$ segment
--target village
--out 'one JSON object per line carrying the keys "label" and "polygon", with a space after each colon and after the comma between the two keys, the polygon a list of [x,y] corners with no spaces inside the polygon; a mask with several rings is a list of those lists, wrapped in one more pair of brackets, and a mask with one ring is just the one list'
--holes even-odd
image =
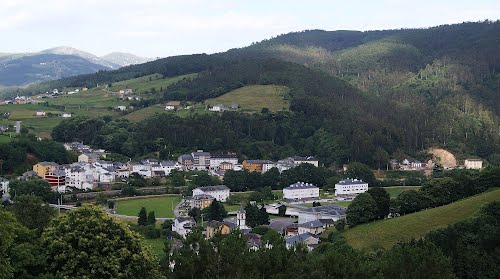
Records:
{"label": "village", "polygon": [[[304,157],[294,156],[275,161],[265,160],[244,160],[240,163],[237,154],[214,154],[199,149],[188,154],[180,155],[176,161],[164,161],[151,158],[138,161],[118,162],[106,161],[107,151],[93,148],[80,142],[64,143],[66,150],[78,153],[78,162],[62,165],[52,162],[40,162],[34,165],[32,170],[24,173],[16,179],[23,180],[35,178],[46,180],[54,191],[62,194],[75,193],[91,193],[99,189],[113,190],[113,185],[125,182],[130,177],[138,176],[146,179],[165,178],[176,172],[204,171],[222,181],[226,172],[230,170],[238,172],[242,171],[255,172],[263,174],[274,168],[281,173],[304,164],[309,164],[314,167],[320,166],[319,161],[311,156]],[[320,187],[311,183],[297,181],[279,191],[278,199],[264,203],[248,200],[249,204],[273,216],[264,227],[273,230],[284,237],[288,249],[300,243],[312,250],[320,243],[320,235],[346,218],[346,207],[338,204],[350,201],[359,194],[368,191],[369,187],[368,183],[356,177],[341,180],[335,184],[334,193],[328,195],[320,194]],[[215,202],[226,205],[234,194],[226,185],[211,185],[193,188],[191,195],[183,197],[176,207],[172,221],[172,231],[180,239],[185,238],[193,229],[197,228],[197,220],[191,216],[194,209],[205,210]],[[271,244],[262,242],[262,235],[252,232],[252,228],[247,225],[247,212],[241,203],[238,208],[230,207],[229,216],[221,220],[200,220],[204,235],[208,239],[218,234],[228,234],[236,230],[241,231],[248,240],[248,248],[254,250]],[[430,159],[423,162],[411,159],[405,159],[401,161],[391,160],[390,165],[393,170],[404,171],[419,171],[426,175],[433,172],[434,162]],[[482,160],[467,159],[463,167],[469,169],[482,169]],[[9,191],[9,181],[0,177],[1,189],[5,196]],[[346,171],[349,166],[344,164],[341,170]],[[175,240],[178,245],[181,240]],[[114,209],[109,213],[115,213]]]}

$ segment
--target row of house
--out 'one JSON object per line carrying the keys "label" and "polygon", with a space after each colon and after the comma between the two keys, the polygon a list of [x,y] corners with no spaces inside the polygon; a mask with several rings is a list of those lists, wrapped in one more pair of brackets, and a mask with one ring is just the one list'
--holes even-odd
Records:
{"label": "row of house", "polygon": [[[283,188],[283,197],[285,200],[294,201],[301,200],[316,199],[320,197],[319,191],[319,187],[311,183],[297,182],[287,187]],[[351,195],[355,195],[366,192],[368,189],[368,183],[358,179],[352,179],[348,178],[340,181],[335,184],[335,194],[338,196]]]}
{"label": "row of house", "polygon": [[305,163],[314,165],[315,167],[319,167],[319,161],[311,156],[306,157],[296,156],[292,156],[294,157],[289,157],[285,159],[279,160],[275,162],[267,160],[246,160],[242,162],[243,169],[250,171],[254,171],[264,173],[268,171],[273,168],[277,168],[281,172],[287,170]]}
{"label": "row of house", "polygon": [[117,162],[99,161],[92,163],[81,162],[70,164],[60,165],[53,162],[39,162],[33,166],[33,171],[35,175],[47,181],[52,187],[53,191],[63,192],[72,191],[73,189],[86,190],[91,190],[99,183],[111,183],[129,176],[131,172],[127,164]]}

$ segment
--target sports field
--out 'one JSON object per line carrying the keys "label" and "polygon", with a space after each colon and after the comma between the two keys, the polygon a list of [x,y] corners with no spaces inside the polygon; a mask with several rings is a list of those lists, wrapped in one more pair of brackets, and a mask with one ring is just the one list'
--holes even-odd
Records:
{"label": "sports field", "polygon": [[173,210],[180,201],[181,200],[180,196],[162,196],[160,197],[141,197],[122,200],[117,200],[116,205],[116,210],[117,214],[131,216],[137,216],[142,207],[146,208],[148,212],[155,211],[155,216],[162,218],[174,218]]}

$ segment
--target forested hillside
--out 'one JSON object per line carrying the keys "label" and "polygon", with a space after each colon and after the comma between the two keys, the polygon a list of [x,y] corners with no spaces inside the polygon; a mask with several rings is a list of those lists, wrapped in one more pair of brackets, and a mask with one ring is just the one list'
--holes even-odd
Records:
{"label": "forested hillside", "polygon": [[[189,146],[222,151],[245,149],[253,144],[268,145],[259,157],[274,157],[267,150],[288,150],[282,153],[310,153],[326,158],[325,163],[342,163],[355,160],[373,164],[397,151],[413,154],[432,146],[444,147],[465,156],[479,156],[485,158],[500,152],[499,133],[500,51],[497,47],[500,39],[500,21],[440,26],[435,28],[360,32],[352,31],[307,31],[283,35],[245,48],[212,55],[194,55],[173,57],[111,71],[69,78],[44,84],[51,87],[90,86],[158,73],[165,77],[198,72],[197,78],[182,80],[162,90],[162,97],[157,101],[182,100],[202,102],[246,85],[282,85],[290,88],[291,105],[289,114],[237,115],[243,119],[242,124],[257,121],[264,132],[265,136],[257,136],[250,123],[245,130],[232,125],[230,119],[212,115],[208,121],[220,124],[201,136],[195,133]],[[169,143],[175,151],[188,147],[178,141],[183,135],[174,139],[162,131],[169,125],[154,126],[153,121],[168,121],[152,117],[139,126],[148,128],[141,132],[141,143],[149,147],[133,148],[123,152],[129,155],[138,155],[157,150],[146,143],[156,141]],[[167,120],[192,127],[197,125],[196,117],[179,120]],[[237,145],[230,144],[227,135],[235,135],[238,139]],[[307,148],[312,141],[316,148]]]}

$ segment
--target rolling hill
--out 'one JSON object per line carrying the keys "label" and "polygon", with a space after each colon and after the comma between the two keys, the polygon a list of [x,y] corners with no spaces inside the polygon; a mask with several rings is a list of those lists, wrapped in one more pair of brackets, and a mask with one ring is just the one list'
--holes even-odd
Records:
{"label": "rolling hill", "polygon": [[[90,53],[66,46],[61,46],[34,53],[16,53],[12,54],[6,53],[0,53],[0,86],[20,86],[73,76],[97,72],[97,71],[117,69],[124,66],[146,62],[153,59],[144,58],[126,53],[113,53],[100,57]],[[18,90],[14,88],[9,91]]]}
{"label": "rolling hill", "polygon": [[439,229],[466,219],[472,216],[484,205],[493,201],[500,201],[500,189],[497,189],[455,202],[451,204],[414,213],[391,219],[387,219],[370,223],[359,225],[351,229],[346,230],[343,234],[347,242],[355,248],[389,248],[400,241],[407,241],[416,238],[422,237],[431,231]]}
{"label": "rolling hill", "polygon": [[[319,153],[327,163],[343,163],[354,160],[374,165],[376,152],[391,154],[399,150],[412,156],[431,147],[445,148],[456,154],[486,158],[490,155],[500,153],[499,116],[500,52],[497,47],[500,30],[500,22],[479,22],[440,26],[424,29],[409,29],[361,32],[355,31],[329,31],[313,30],[286,34],[243,48],[210,55],[201,54],[170,57],[114,70],[82,75],[44,83],[30,88],[30,92],[39,92],[51,88],[94,86],[98,84],[117,84],[121,81],[145,77],[156,74],[168,77],[197,73],[196,77],[180,80],[168,86],[157,88],[156,103],[172,100],[199,102],[223,99],[225,94],[253,86],[284,86],[289,88],[290,112],[286,117],[292,117],[295,122],[289,123],[281,117],[266,119],[272,132],[254,139],[277,149],[290,152],[306,151],[312,154]],[[265,102],[265,97],[251,100],[256,104]],[[252,93],[246,92],[236,98],[240,98]],[[274,133],[280,134],[278,142]],[[307,119],[305,124],[300,117]],[[144,86],[149,87],[146,79]]]}

